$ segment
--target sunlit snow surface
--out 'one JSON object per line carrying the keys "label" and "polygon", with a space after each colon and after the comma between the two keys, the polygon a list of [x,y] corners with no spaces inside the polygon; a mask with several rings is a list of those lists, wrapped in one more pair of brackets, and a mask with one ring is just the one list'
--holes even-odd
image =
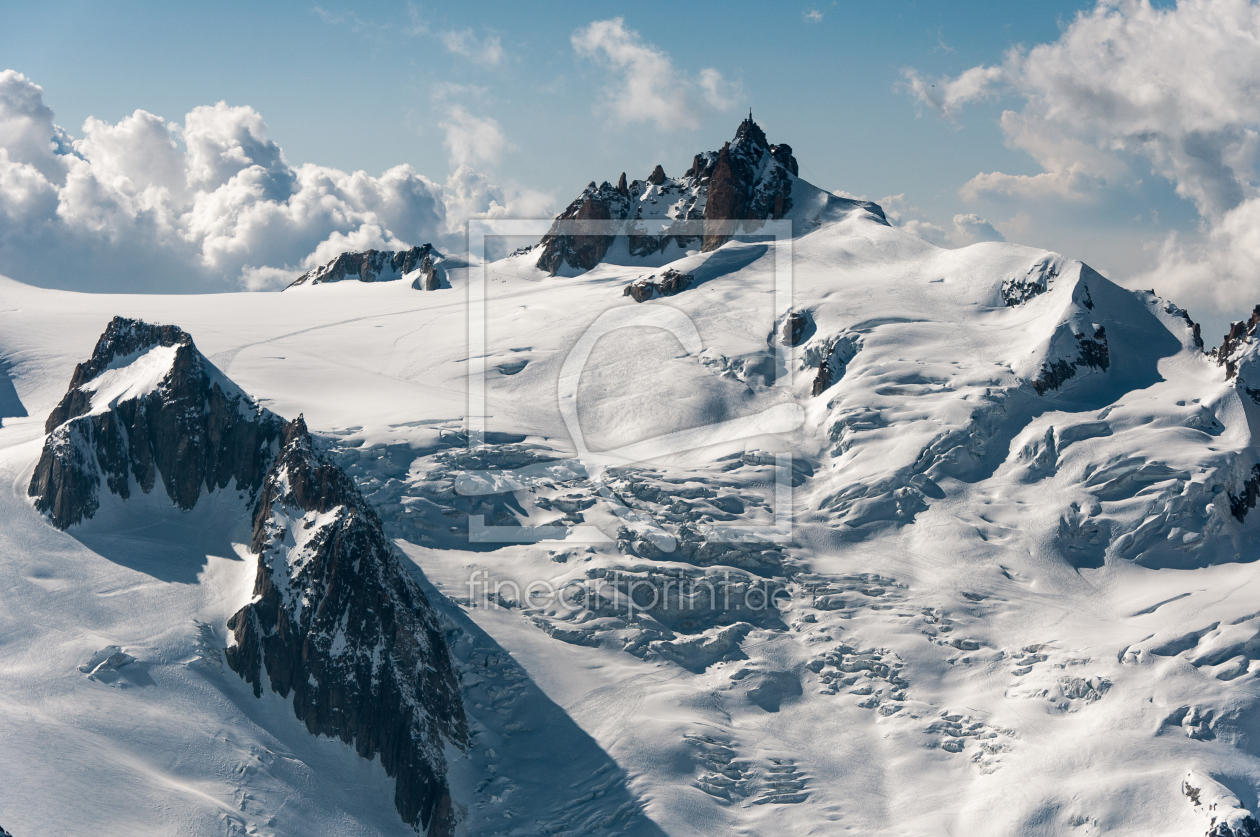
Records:
{"label": "sunlit snow surface", "polygon": [[[467,834],[1189,835],[1206,833],[1210,815],[1182,792],[1189,773],[1209,797],[1254,810],[1260,780],[1258,696],[1260,609],[1255,515],[1239,526],[1226,499],[1254,462],[1248,411],[1221,369],[1195,350],[1184,322],[1155,297],[1123,291],[1072,260],[1008,244],[941,250],[856,212],[792,241],[793,303],[812,323],[789,357],[791,387],[766,385],[784,312],[774,307],[775,244],[739,242],[677,262],[703,281],[665,301],[695,322],[706,349],[691,355],[660,328],[610,332],[589,357],[576,398],[587,445],[597,452],[758,413],[788,400],[804,407],[804,425],[788,433],[713,443],[608,476],[609,487],[677,533],[679,521],[769,523],[775,507],[774,470],[760,451],[793,453],[792,539],[733,569],[616,542],[620,522],[581,474],[536,471],[516,493],[465,498],[453,486],[467,459],[468,271],[448,271],[452,288],[420,293],[405,283],[342,282],[269,294],[181,297],[73,295],[0,281],[0,363],[15,386],[0,427],[0,784],[0,823],[15,834],[404,834],[384,771],[339,742],[311,737],[279,696],[258,699],[221,661],[225,619],[248,600],[255,570],[240,499],[226,491],[180,513],[158,492],[123,503],[105,493],[96,519],[60,534],[34,512],[25,494],[48,414],[114,314],[181,326],[224,374],[281,416],[303,414],[380,510],[389,531],[438,592],[475,736],[468,756],[453,755],[453,790]],[[526,253],[487,267],[486,424],[493,454],[514,465],[577,454],[559,410],[559,369],[585,329],[608,309],[631,305],[623,286],[660,268],[605,265],[577,278],[546,278]],[[729,636],[720,619],[693,629],[542,606],[495,608],[469,579],[585,585],[594,577],[668,570],[727,572],[786,590],[785,606]],[[1031,385],[1046,364],[1077,357],[1076,332],[1105,327],[1109,368],[1080,367],[1066,385],[1039,395]],[[571,539],[534,544],[466,544],[468,512],[498,523],[568,527]],[[97,384],[107,398],[151,385],[148,366]],[[137,659],[97,676],[79,670],[111,645]],[[1046,290],[1008,307],[1002,286],[1041,276]],[[812,397],[817,362],[830,356],[844,369],[828,389]],[[654,502],[645,487],[691,494]]]}

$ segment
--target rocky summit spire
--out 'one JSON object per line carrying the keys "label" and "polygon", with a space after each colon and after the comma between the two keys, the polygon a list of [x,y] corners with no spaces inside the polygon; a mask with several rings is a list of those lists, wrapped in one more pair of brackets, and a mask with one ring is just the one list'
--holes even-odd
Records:
{"label": "rocky summit spire", "polygon": [[[679,254],[698,244],[703,251],[712,251],[730,239],[735,227],[750,232],[760,228],[765,221],[785,219],[794,208],[794,189],[809,197],[812,214],[840,199],[808,184],[798,185],[799,169],[789,144],[771,144],[750,111],[739,125],[733,139],[718,150],[698,153],[682,177],[670,178],[658,164],[646,180],[629,181],[624,172],[615,186],[607,182],[597,186],[594,180],[556,219],[556,223],[539,244],[536,267],[553,275],[560,271],[589,271],[604,259],[615,237],[612,233],[573,233],[565,221],[607,221],[606,230],[624,229],[631,257],[650,257],[676,245]],[[680,229],[673,222],[706,221],[703,235]],[[887,223],[877,205],[859,202],[878,223]]]}
{"label": "rocky summit spire", "polygon": [[742,140],[746,140],[757,146],[764,148],[769,148],[768,140],[764,132],[760,127],[753,119],[751,108],[750,107],[749,116],[739,125],[733,142],[738,143]]}

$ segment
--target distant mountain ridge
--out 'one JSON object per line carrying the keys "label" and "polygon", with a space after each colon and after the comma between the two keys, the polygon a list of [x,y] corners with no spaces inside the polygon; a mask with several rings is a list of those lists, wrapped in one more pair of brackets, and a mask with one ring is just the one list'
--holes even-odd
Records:
{"label": "distant mountain ridge", "polygon": [[325,264],[304,273],[287,287],[293,287],[308,284],[312,285],[339,282],[348,279],[356,279],[362,282],[383,282],[411,278],[413,288],[420,290],[435,290],[441,287],[440,269],[436,266],[445,259],[432,245],[426,244],[399,251],[379,251],[372,249],[360,252],[348,251],[342,253]]}
{"label": "distant mountain ridge", "polygon": [[[582,271],[590,270],[604,259],[615,237],[608,235],[566,234],[561,221],[609,221],[624,229],[631,256],[648,256],[665,251],[672,243],[683,249],[696,246],[707,253],[731,239],[733,231],[755,232],[767,220],[814,221],[827,207],[864,210],[885,224],[884,211],[875,203],[839,198],[800,179],[798,164],[788,144],[771,144],[751,114],[739,125],[734,138],[719,150],[702,152],[694,156],[691,167],[680,177],[670,178],[659,164],[646,180],[627,181],[624,171],[615,187],[606,181],[597,186],[594,180],[557,218],[551,232],[541,240],[537,266],[553,275],[565,268]],[[676,221],[704,221],[704,233],[668,229]],[[647,224],[667,225],[664,231],[648,229]]]}

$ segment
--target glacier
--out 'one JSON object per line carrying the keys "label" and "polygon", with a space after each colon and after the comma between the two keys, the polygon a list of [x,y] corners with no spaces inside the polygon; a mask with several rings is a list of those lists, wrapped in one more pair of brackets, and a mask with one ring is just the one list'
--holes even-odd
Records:
{"label": "glacier", "polygon": [[[636,228],[604,241],[541,243],[496,261],[449,259],[427,293],[404,281],[307,281],[278,294],[80,295],[0,280],[0,365],[14,389],[0,430],[0,579],[0,735],[6,743],[0,823],[15,835],[59,832],[230,834],[407,834],[385,766],[339,738],[311,734],[284,697],[246,682],[228,665],[229,619],[255,601],[260,562],[247,501],[261,485],[198,484],[193,505],[160,479],[125,499],[103,488],[93,515],[56,528],[27,495],[46,443],[46,422],[112,317],[177,325],[251,410],[303,419],[325,460],[353,480],[415,588],[425,593],[457,679],[468,730],[445,745],[454,834],[540,834],[1254,835],[1260,777],[1260,511],[1260,347],[1255,316],[1212,352],[1187,312],[1152,292],[1127,290],[1064,255],[1001,242],[944,250],[888,223],[875,205],[830,194],[798,180],[790,150],[756,156],[745,199],[795,224],[790,240],[765,235],[755,223],[720,237],[635,243]],[[663,174],[583,194],[620,207],[604,221],[671,220],[708,203],[703,180],[671,181]],[[87,410],[154,392],[154,370],[139,362],[131,376],[107,370],[84,395]],[[630,324],[602,332],[575,374],[574,350],[609,311]],[[265,554],[298,556],[305,544],[272,530]],[[324,525],[321,509],[290,507],[287,528]],[[484,331],[484,354],[469,356],[472,321]],[[662,210],[665,187],[688,206]],[[784,264],[792,277],[786,307],[780,282]]]}

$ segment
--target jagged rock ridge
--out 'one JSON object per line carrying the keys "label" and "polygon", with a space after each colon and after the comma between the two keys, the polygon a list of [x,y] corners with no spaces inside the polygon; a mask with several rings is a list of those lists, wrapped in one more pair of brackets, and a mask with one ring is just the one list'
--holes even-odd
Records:
{"label": "jagged rock ridge", "polygon": [[262,695],[264,670],[271,689],[286,698],[292,691],[294,711],[312,733],[341,738],[369,760],[378,755],[388,775],[396,777],[395,805],[403,819],[435,836],[453,833],[454,814],[445,778],[444,742],[465,746],[467,734],[457,681],[435,613],[415,581],[403,570],[378,518],[343,471],[318,453],[301,416],[284,428],[281,450],[269,473],[255,514],[252,549],[260,555],[253,600],[228,621],[236,644],[227,650],[227,663]]}
{"label": "jagged rock ridge", "polygon": [[115,316],[99,340],[90,359],[75,368],[69,390],[47,419],[45,444],[28,490],[38,509],[49,515],[54,525],[62,530],[93,516],[99,507],[99,487],[103,476],[108,491],[126,500],[136,487],[148,494],[160,478],[168,497],[181,509],[192,509],[202,492],[233,488],[251,495],[261,486],[282,421],[272,413],[261,408],[203,357],[188,334],[180,329]]}
{"label": "jagged rock ridge", "polygon": [[1260,327],[1260,305],[1256,305],[1248,320],[1234,322],[1223,340],[1221,345],[1212,351],[1211,356],[1221,365],[1225,367],[1227,379],[1232,379],[1238,374],[1240,361],[1246,356],[1254,356],[1255,352],[1248,352],[1248,347],[1253,345],[1257,327]]}
{"label": "jagged rock ridge", "polygon": [[400,251],[379,251],[370,249],[363,252],[344,252],[326,264],[304,273],[288,286],[323,284],[353,279],[364,282],[390,281],[412,277],[413,287],[419,290],[437,290],[440,286],[440,279],[436,265],[443,257],[429,243]]}
{"label": "jagged rock ridge", "polygon": [[[749,116],[740,125],[733,140],[718,151],[698,153],[683,177],[669,178],[659,164],[647,179],[628,182],[624,172],[615,186],[606,181],[597,186],[594,181],[558,216],[551,232],[542,240],[537,266],[553,275],[565,268],[589,271],[605,258],[617,232],[627,235],[630,255],[646,256],[665,251],[672,243],[684,248],[700,245],[702,251],[712,251],[730,239],[734,231],[756,232],[765,221],[786,218],[795,205],[794,192],[800,183],[798,165],[788,144],[770,145],[763,130]],[[704,221],[703,236],[693,231],[650,230],[646,225],[664,222],[672,226],[675,221]],[[561,231],[563,221],[606,222],[592,234],[568,234]],[[877,205],[863,201],[849,201],[854,207],[862,207],[883,223],[885,215]]]}
{"label": "jagged rock ridge", "polygon": [[376,515],[344,473],[318,453],[302,417],[290,423],[262,408],[206,360],[184,330],[115,316],[98,341],[90,359],[76,367],[69,390],[47,421],[48,436],[27,492],[56,527],[66,530],[98,512],[101,480],[122,501],[161,482],[176,508],[192,510],[203,493],[231,488],[242,493],[242,512],[253,515],[252,550],[260,556],[253,599],[228,621],[235,643],[225,654],[230,665],[261,695],[264,682],[283,696],[293,693],[294,711],[312,733],[339,737],[368,759],[379,755],[388,775],[396,779],[395,804],[403,819],[432,835],[451,835],[455,821],[446,779],[444,743],[466,746],[467,729],[453,667],[432,607],[414,579],[403,569]]}

